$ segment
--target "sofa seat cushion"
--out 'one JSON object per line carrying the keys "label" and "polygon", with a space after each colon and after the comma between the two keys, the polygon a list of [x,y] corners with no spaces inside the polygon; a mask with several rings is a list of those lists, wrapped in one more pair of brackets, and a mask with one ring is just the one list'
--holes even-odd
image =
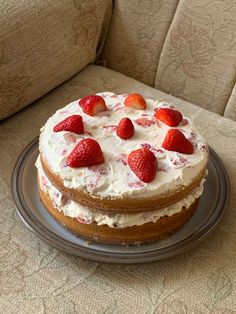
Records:
{"label": "sofa seat cushion", "polygon": [[[235,267],[236,259],[235,251],[236,243],[236,194],[232,193],[228,209],[221,223],[211,237],[194,249],[184,255],[148,266],[119,267],[112,265],[100,265],[67,255],[52,248],[27,229],[17,216],[10,192],[10,180],[13,167],[18,155],[27,144],[38,134],[41,126],[54,111],[71,101],[85,95],[101,91],[113,91],[117,93],[138,92],[147,97],[170,101],[185,113],[191,116],[206,137],[209,143],[222,159],[230,175],[232,192],[236,190],[236,123],[206,110],[166,94],[128,77],[103,67],[91,65],[87,67],[77,75],[36,102],[13,116],[1,122],[0,127],[0,243],[1,261],[0,270],[5,284],[1,283],[1,290],[0,307],[5,308],[6,304],[10,313],[34,312],[41,309],[51,313],[71,312],[73,307],[75,312],[98,312],[115,311],[115,306],[122,312],[127,313],[131,307],[140,305],[138,313],[143,313],[150,305],[150,296],[151,290],[158,294],[158,300],[151,304],[160,312],[179,304],[179,309],[193,308],[197,311],[205,313],[214,310],[218,313],[223,313],[223,309],[233,309],[233,302],[236,298],[236,271]],[[131,285],[127,296],[122,282],[129,280]],[[196,290],[200,294],[196,297]],[[96,299],[90,296],[97,295]],[[218,298],[216,303],[214,297]]]}

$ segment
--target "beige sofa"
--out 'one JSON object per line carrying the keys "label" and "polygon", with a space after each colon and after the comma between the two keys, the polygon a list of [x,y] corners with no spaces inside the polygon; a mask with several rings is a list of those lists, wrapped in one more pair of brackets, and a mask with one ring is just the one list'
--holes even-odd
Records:
{"label": "beige sofa", "polygon": [[[204,0],[193,1],[181,0],[114,0],[87,0],[20,0],[16,1],[0,1],[0,119],[0,221],[0,313],[236,313],[236,161],[236,99],[235,88],[236,66],[236,5],[234,1]],[[46,244],[24,226],[16,213],[10,190],[10,181],[12,169],[19,153],[39,132],[39,128],[54,111],[73,100],[97,91],[112,91],[116,93],[137,92],[151,98],[164,99],[171,102],[191,116],[208,139],[209,143],[222,159],[229,173],[231,182],[231,199],[226,215],[214,233],[196,248],[176,258],[147,265],[129,266],[102,265],[77,258],[60,252]]]}

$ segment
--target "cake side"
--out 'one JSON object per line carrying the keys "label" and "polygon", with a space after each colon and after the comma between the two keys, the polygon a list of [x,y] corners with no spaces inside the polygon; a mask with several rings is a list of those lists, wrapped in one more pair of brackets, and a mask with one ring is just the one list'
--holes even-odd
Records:
{"label": "cake side", "polygon": [[43,192],[49,196],[55,208],[66,216],[75,218],[82,223],[89,224],[94,222],[98,225],[106,225],[111,228],[124,228],[141,225],[151,222],[153,223],[164,216],[171,216],[181,212],[184,207],[189,208],[192,203],[202,195],[205,179],[203,179],[197,187],[188,196],[169,206],[160,209],[156,208],[146,211],[142,210],[135,212],[128,210],[121,212],[116,210],[112,211],[107,211],[95,210],[92,208],[83,206],[80,202],[76,202],[69,198],[68,198],[55,187],[50,181],[44,172],[38,160],[38,183],[41,190]]}
{"label": "cake side", "polygon": [[48,194],[47,194],[39,188],[39,194],[44,205],[52,216],[60,223],[75,234],[79,236],[92,241],[96,241],[104,243],[117,244],[133,244],[154,242],[155,241],[163,238],[173,233],[186,223],[196,210],[198,205],[198,198],[187,208],[183,207],[182,211],[171,216],[163,216],[154,223],[146,223],[142,225],[119,229],[111,228],[106,225],[98,225],[94,222],[89,224],[79,222],[78,219],[67,216],[62,212],[59,211],[54,205]]}
{"label": "cake side", "polygon": [[144,196],[143,198],[129,198],[125,197],[121,198],[102,198],[82,190],[66,188],[63,183],[60,176],[54,174],[50,169],[43,159],[39,157],[41,161],[38,161],[38,168],[40,168],[40,164],[45,174],[50,180],[55,187],[66,197],[86,207],[91,208],[98,211],[108,213],[123,213],[130,212],[128,213],[142,212],[156,210],[169,206],[181,200],[186,197],[194,191],[199,185],[207,173],[205,168],[199,173],[198,177],[193,180],[188,186],[176,186],[176,189],[171,190],[164,193],[158,196],[153,196],[148,198]]}

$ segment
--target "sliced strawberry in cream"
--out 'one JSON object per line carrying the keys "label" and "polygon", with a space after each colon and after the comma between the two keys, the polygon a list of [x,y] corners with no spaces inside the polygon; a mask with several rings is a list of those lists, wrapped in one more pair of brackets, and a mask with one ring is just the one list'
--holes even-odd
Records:
{"label": "sliced strawberry in cream", "polygon": [[156,124],[156,121],[154,119],[150,119],[143,117],[138,119],[137,120],[136,118],[135,123],[144,128],[146,128]]}

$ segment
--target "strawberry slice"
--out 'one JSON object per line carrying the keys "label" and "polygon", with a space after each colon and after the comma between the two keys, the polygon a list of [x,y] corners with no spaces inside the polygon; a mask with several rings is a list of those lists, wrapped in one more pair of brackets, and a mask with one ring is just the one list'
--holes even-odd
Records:
{"label": "strawberry slice", "polygon": [[181,131],[177,129],[170,129],[167,133],[164,140],[162,144],[162,147],[166,149],[166,150],[173,151],[185,154],[192,154],[194,150],[193,144],[189,141]]}
{"label": "strawberry slice", "polygon": [[130,138],[134,135],[134,127],[132,121],[128,118],[122,118],[117,127],[116,132],[117,136],[118,136],[123,139],[126,140]]}
{"label": "strawberry slice", "polygon": [[54,132],[69,131],[78,134],[83,134],[84,132],[83,118],[79,115],[73,115],[68,117],[56,125],[53,129]]}
{"label": "strawberry slice", "polygon": [[104,158],[103,153],[99,144],[95,140],[88,138],[81,140],[74,148],[68,157],[66,161],[67,165],[73,168],[89,166],[97,165],[103,163],[104,163]]}
{"label": "strawberry slice", "polygon": [[181,121],[183,120],[183,116],[182,115],[179,111],[169,108],[161,108],[157,110],[154,115],[156,118],[169,126],[174,127],[178,126]]}
{"label": "strawberry slice", "polygon": [[128,164],[131,169],[140,180],[147,183],[151,182],[155,177],[156,176],[157,168],[157,161],[155,156],[149,149],[145,148],[141,148],[133,151],[129,154],[128,159]]}
{"label": "strawberry slice", "polygon": [[143,117],[141,118],[139,118],[135,120],[135,123],[142,127],[146,128],[151,126],[152,125],[156,124],[156,122],[154,120]]}
{"label": "strawberry slice", "polygon": [[146,109],[146,102],[144,98],[139,94],[129,94],[126,98],[124,102],[125,106],[133,108],[138,110],[142,110]]}
{"label": "strawberry slice", "polygon": [[104,100],[101,96],[97,95],[90,95],[84,97],[79,101],[79,105],[80,105],[84,113],[85,113],[91,116],[95,116],[100,112],[105,111],[107,110],[106,105]]}

